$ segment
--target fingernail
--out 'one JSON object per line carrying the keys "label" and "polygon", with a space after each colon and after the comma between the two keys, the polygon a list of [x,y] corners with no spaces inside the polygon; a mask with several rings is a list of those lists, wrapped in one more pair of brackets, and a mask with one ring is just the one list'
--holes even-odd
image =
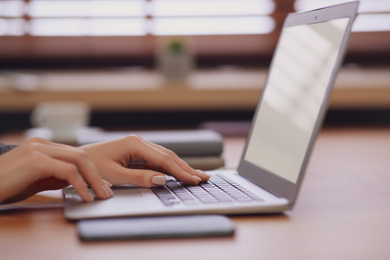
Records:
{"label": "fingernail", "polygon": [[198,182],[196,183],[200,183],[202,180],[200,177],[193,175],[191,176]]}
{"label": "fingernail", "polygon": [[166,177],[162,175],[156,175],[158,176],[154,176],[152,179],[152,183],[156,185],[162,186],[166,184]]}
{"label": "fingernail", "polygon": [[113,192],[109,185],[110,184],[105,184],[107,183],[103,184],[103,189],[104,189],[107,196],[107,198],[109,198],[113,196]]}
{"label": "fingernail", "polygon": [[110,187],[114,186],[109,182],[105,180],[102,181]]}
{"label": "fingernail", "polygon": [[88,192],[87,198],[87,202],[93,202],[94,201],[93,194],[92,196],[91,192]]}
{"label": "fingernail", "polygon": [[204,171],[199,169],[195,170],[201,174],[208,176],[211,176]]}

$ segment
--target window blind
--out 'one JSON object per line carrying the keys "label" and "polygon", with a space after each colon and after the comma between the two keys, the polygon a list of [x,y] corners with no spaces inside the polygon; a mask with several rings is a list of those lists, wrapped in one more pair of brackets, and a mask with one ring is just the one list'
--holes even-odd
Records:
{"label": "window blind", "polygon": [[266,34],[272,32],[275,28],[275,23],[271,15],[275,9],[275,3],[271,0],[148,0],[58,0],[26,0],[0,1],[0,35],[13,36],[21,36],[25,35],[36,36],[124,36],[167,35],[226,35],[249,34]]}

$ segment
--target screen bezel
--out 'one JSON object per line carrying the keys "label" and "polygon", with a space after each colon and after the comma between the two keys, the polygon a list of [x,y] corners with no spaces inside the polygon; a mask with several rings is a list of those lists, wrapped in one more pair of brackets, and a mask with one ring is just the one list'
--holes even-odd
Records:
{"label": "screen bezel", "polygon": [[[244,151],[238,169],[239,174],[259,186],[280,197],[287,198],[291,209],[294,204],[299,191],[314,143],[323,123],[334,83],[337,73],[345,55],[353,22],[356,16],[359,3],[356,1],[337,5],[329,7],[301,13],[295,13],[289,14],[285,20],[281,33],[282,36],[285,28],[293,26],[309,24],[319,23],[342,18],[349,18],[349,20],[344,34],[339,53],[328,84],[326,88],[325,96],[321,105],[311,138],[310,139],[296,183],[291,182],[246,160],[245,156],[250,138],[255,125],[255,121],[253,121],[248,136]],[[269,71],[264,83],[264,87],[257,106],[254,116],[254,120],[256,120],[267,84],[270,73]],[[276,46],[275,53],[279,50],[279,41]],[[274,57],[270,66],[270,71],[273,67]]]}

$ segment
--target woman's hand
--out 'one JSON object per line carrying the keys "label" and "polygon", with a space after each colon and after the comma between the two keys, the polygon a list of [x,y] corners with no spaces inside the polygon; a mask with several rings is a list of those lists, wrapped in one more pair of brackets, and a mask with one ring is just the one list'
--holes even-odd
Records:
{"label": "woman's hand", "polygon": [[93,163],[88,158],[86,153],[81,149],[54,143],[38,138],[33,138],[25,143],[0,156],[0,203],[6,203],[13,202],[24,199],[40,191],[63,188],[71,184],[77,191],[84,201],[93,201],[93,198],[86,185],[89,184],[99,199],[106,199],[112,196],[112,191],[109,183],[102,179]]}
{"label": "woman's hand", "polygon": [[60,189],[70,185],[74,187],[84,201],[94,201],[88,189],[87,184],[94,190],[96,196],[101,199],[106,199],[112,196],[111,183],[116,185],[123,184],[132,184],[142,187],[163,186],[166,182],[166,173],[187,184],[196,185],[203,181],[207,181],[209,177],[206,173],[191,168],[173,152],[158,145],[149,142],[135,135],[124,138],[101,143],[86,145],[79,148],[53,143],[40,138],[33,138],[23,144],[0,156],[0,203],[6,203],[18,201],[26,198],[44,190]]}
{"label": "woman's hand", "polygon": [[187,184],[196,185],[203,181],[209,180],[209,175],[201,171],[192,169],[189,165],[178,157],[174,152],[155,144],[149,142],[136,135],[131,135],[124,138],[106,142],[87,145],[79,147],[85,151],[89,158],[96,166],[101,176],[114,185],[125,184],[131,184],[144,187],[160,186],[166,184],[166,178],[163,173],[171,175],[180,181]]}

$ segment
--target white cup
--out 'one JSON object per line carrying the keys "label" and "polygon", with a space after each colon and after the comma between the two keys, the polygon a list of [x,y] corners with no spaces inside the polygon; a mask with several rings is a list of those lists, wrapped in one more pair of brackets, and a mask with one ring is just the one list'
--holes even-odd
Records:
{"label": "white cup", "polygon": [[39,103],[32,113],[31,118],[31,122],[34,127],[46,128],[52,132],[51,140],[56,142],[73,143],[77,142],[77,131],[89,126],[90,116],[90,108],[87,102],[69,101],[65,101],[63,102],[43,102]]}

